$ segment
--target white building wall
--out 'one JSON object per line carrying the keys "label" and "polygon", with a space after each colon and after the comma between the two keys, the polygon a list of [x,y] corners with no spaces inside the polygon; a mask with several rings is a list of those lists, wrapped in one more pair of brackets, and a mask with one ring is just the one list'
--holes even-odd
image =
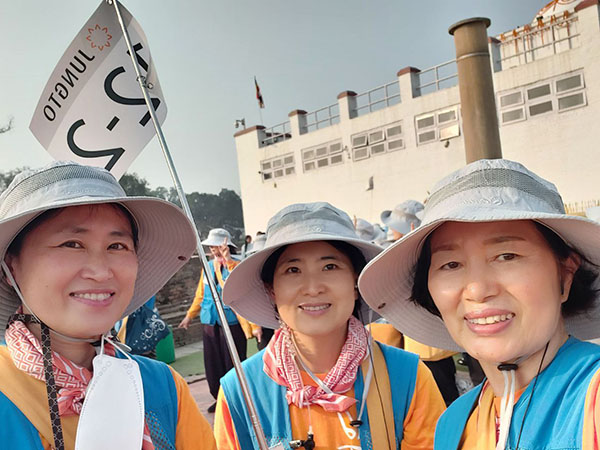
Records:
{"label": "white building wall", "polygon": [[[304,118],[295,113],[291,117],[292,138],[270,145],[261,145],[266,136],[264,129],[253,127],[235,134],[246,233],[252,234],[265,229],[267,220],[285,205],[297,202],[327,201],[355,216],[378,223],[380,213],[409,198],[423,201],[436,181],[465,164],[463,136],[416,146],[415,116],[458,104],[460,100],[457,86],[413,98],[418,78],[409,72],[399,76],[401,103],[358,117],[350,118],[349,97],[338,100],[341,118],[337,125],[298,135],[298,121]],[[600,156],[596,148],[600,135],[600,82],[600,33],[598,4],[577,12],[578,47],[531,62],[496,72],[494,78],[496,92],[502,92],[573,71],[583,70],[586,87],[587,106],[561,113],[555,111],[519,122],[501,125],[500,132],[504,157],[520,161],[532,170],[556,184],[566,203],[600,198],[600,187],[596,181],[600,173]],[[404,149],[358,161],[351,160],[351,136],[358,133],[402,120],[405,144]],[[303,173],[301,150],[341,138],[344,148],[344,163]],[[261,174],[261,161],[293,152],[295,163],[295,174],[264,181]],[[369,177],[373,177],[373,189],[368,190]]]}

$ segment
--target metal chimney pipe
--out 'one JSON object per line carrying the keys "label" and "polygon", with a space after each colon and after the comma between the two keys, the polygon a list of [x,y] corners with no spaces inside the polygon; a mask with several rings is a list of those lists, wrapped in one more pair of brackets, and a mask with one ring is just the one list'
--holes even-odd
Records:
{"label": "metal chimney pipe", "polygon": [[488,43],[487,28],[491,23],[488,18],[479,17],[462,20],[449,27],[449,33],[454,36],[457,64],[466,158],[467,164],[480,159],[487,159],[502,158],[501,146],[499,132]]}

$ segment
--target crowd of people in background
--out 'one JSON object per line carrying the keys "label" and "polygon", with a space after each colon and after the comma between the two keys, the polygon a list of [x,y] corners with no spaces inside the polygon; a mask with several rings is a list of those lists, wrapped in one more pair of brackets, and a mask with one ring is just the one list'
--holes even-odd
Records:
{"label": "crowd of people in background", "polygon": [[[239,251],[227,229],[213,228],[202,243],[211,255],[207,273],[201,273],[194,299],[179,327],[186,328],[200,315],[206,378],[214,402],[207,411],[215,414],[212,430],[191,396],[183,378],[166,365],[149,358],[154,343],[165,333],[153,304],[155,294],[192,255],[197,237],[193,226],[177,206],[155,198],[127,197],[111,174],[105,170],[61,162],[18,175],[0,198],[0,319],[6,344],[0,347],[0,439],[11,448],[259,449],[253,422],[227,346],[216,297],[223,299],[224,312],[269,448],[340,449],[417,449],[600,448],[600,346],[586,341],[600,337],[599,275],[600,255],[600,224],[584,217],[567,215],[556,187],[516,162],[501,159],[476,161],[442,179],[423,203],[409,199],[380,214],[381,225],[354,217],[326,202],[292,204],[277,212],[254,238],[247,235]],[[456,362],[467,365],[472,383],[457,385]],[[260,351],[247,359],[247,339],[256,339]],[[152,334],[138,332],[139,323],[153,324]],[[119,339],[110,332],[117,321],[121,324]],[[97,440],[98,420],[103,423],[103,440]]]}

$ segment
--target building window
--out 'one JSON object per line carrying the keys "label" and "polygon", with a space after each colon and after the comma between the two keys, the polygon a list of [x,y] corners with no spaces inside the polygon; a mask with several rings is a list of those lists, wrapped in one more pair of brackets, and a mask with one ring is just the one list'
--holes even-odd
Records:
{"label": "building window", "polygon": [[421,145],[440,140],[446,140],[460,136],[459,114],[458,105],[453,107],[443,109],[433,112],[428,113],[415,117],[417,144]]}
{"label": "building window", "polygon": [[260,173],[263,181],[266,181],[295,174],[295,163],[293,154],[287,154],[279,157],[261,161],[260,164],[261,169]]}
{"label": "building window", "polygon": [[352,156],[354,161],[366,159],[372,156],[377,156],[382,154],[399,150],[404,148],[403,129],[402,122],[396,122],[352,136],[351,140],[352,144]]}
{"label": "building window", "polygon": [[583,73],[578,72],[561,75],[552,79],[521,87],[511,91],[503,92],[498,95],[499,116],[501,124],[508,124],[521,121],[555,112],[559,113],[587,105]]}
{"label": "building window", "polygon": [[307,172],[327,167],[333,165],[342,164],[344,161],[342,151],[343,149],[341,140],[337,140],[329,143],[321,144],[315,147],[304,149],[301,151],[304,172]]}

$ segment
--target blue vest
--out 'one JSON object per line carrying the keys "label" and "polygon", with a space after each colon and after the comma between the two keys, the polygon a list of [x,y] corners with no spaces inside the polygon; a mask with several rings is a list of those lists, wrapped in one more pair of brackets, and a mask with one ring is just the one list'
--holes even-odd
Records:
{"label": "blue vest", "polygon": [[[217,324],[222,325],[218,315],[215,303],[205,274],[204,275],[203,280],[204,286],[203,297],[200,316],[201,322],[203,324],[213,325]],[[229,306],[223,305],[228,324],[232,325],[238,323],[237,317],[234,311]],[[210,275],[215,283],[217,291],[222,298],[222,288],[217,281],[214,264],[214,260],[210,260],[209,265]],[[225,282],[230,273],[226,266],[222,266],[222,277]]]}
{"label": "blue vest", "polygon": [[[515,450],[521,426],[523,426],[519,448],[541,450],[573,450],[582,448],[584,408],[587,391],[592,378],[600,368],[600,346],[575,339],[570,337],[557,353],[554,359],[539,376],[531,402],[524,422],[524,415],[532,393],[533,381],[529,385],[515,404],[508,438],[507,449]],[[468,419],[475,408],[483,385],[483,383],[454,401],[438,421],[435,434],[434,449],[439,450],[457,449]]]}
{"label": "blue vest", "polygon": [[[305,436],[292,436],[289,407],[285,398],[286,388],[277,384],[263,372],[263,350],[242,363],[249,385],[250,391],[269,447],[281,443],[285,449],[290,449],[289,442],[294,439],[304,439]],[[380,346],[385,359],[392,389],[391,393],[396,435],[396,445],[398,449],[402,440],[404,419],[408,412],[415,389],[418,363],[418,356],[399,349],[378,343]],[[238,379],[233,369],[221,379],[221,386],[225,395],[240,446],[244,450],[259,448]],[[371,438],[367,406],[361,418],[363,422],[359,429],[362,448],[370,448]],[[356,408],[360,411],[363,389],[362,371],[359,367],[353,393],[358,401]],[[318,442],[318,435],[314,438]]]}
{"label": "blue vest", "polygon": [[[175,440],[178,415],[178,401],[176,388],[171,371],[165,364],[147,358],[131,355],[139,364],[144,388],[145,418],[156,448],[175,450]],[[27,417],[0,391],[0,416],[2,424],[0,428],[0,440],[2,448],[25,450],[43,450],[39,433]],[[101,423],[98,428],[101,430]]]}

